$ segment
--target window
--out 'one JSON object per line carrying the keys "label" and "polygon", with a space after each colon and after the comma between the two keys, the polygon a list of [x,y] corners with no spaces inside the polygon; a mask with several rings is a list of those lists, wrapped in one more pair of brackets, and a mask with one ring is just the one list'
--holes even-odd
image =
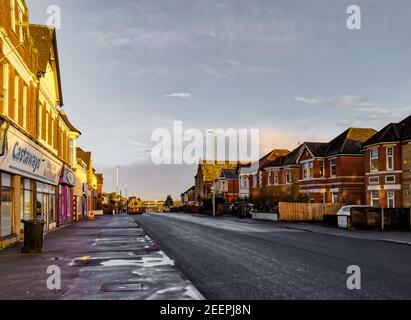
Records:
{"label": "window", "polygon": [[274,176],[274,184],[277,185],[279,184],[279,172],[277,171],[275,171]]}
{"label": "window", "polygon": [[24,128],[27,128],[27,114],[26,116],[27,110],[27,87],[25,84],[23,87],[23,102],[22,119],[23,122],[22,123]]}
{"label": "window", "polygon": [[19,34],[18,33],[19,38],[19,42],[22,43],[24,41],[23,26],[23,12],[19,5],[18,10],[18,18]]}
{"label": "window", "polygon": [[2,94],[3,104],[2,102],[3,108],[3,113],[6,115],[8,115],[9,100],[9,67],[8,63],[4,63],[3,66],[3,86],[1,96]]}
{"label": "window", "polygon": [[[272,171],[270,170],[269,169],[268,174],[267,185],[270,186],[271,184],[272,175]],[[70,142],[72,141],[71,139]]]}
{"label": "window", "polygon": [[370,170],[373,171],[378,171],[378,149],[371,149],[370,154]]}
{"label": "window", "polygon": [[374,177],[369,177],[369,184],[379,184],[379,177],[377,176],[372,176]]}
{"label": "window", "polygon": [[54,131],[55,124],[55,120],[56,119],[52,118],[51,123],[51,145],[54,149],[55,143],[55,129]]}
{"label": "window", "polygon": [[395,208],[395,191],[393,190],[387,190],[387,204],[388,208]]}
{"label": "window", "polygon": [[379,191],[374,190],[372,191],[371,192],[371,205],[375,207],[379,207]]}
{"label": "window", "polygon": [[12,178],[10,174],[1,173],[1,188],[0,193],[1,191],[0,200],[1,202],[0,207],[0,237],[6,237],[12,234],[13,217],[12,200],[13,196],[12,183]]}
{"label": "window", "polygon": [[325,199],[325,193],[321,193],[321,201],[319,202],[323,203],[327,202],[325,201],[326,197]]}
{"label": "window", "polygon": [[312,179],[313,177],[313,162],[311,161],[312,162],[307,162],[303,164],[303,180]]}
{"label": "window", "polygon": [[385,178],[385,182],[388,183],[395,183],[396,179],[395,181],[395,176],[393,175],[389,176],[386,176]]}
{"label": "window", "polygon": [[17,76],[15,76],[14,81],[14,119],[18,124],[19,112],[19,77]]}
{"label": "window", "polygon": [[15,4],[15,0],[10,0],[11,16],[11,27],[12,31],[16,32],[16,19]]}
{"label": "window", "polygon": [[[33,213],[34,206],[33,197],[34,193],[33,192],[33,182],[29,179],[22,179],[21,184],[20,197],[21,201],[20,206],[20,216],[21,220],[30,220],[34,218]],[[21,229],[23,229],[23,224],[21,224]]]}
{"label": "window", "polygon": [[257,174],[253,175],[253,188],[256,188],[257,186],[257,175],[255,175]]}
{"label": "window", "polygon": [[332,203],[338,203],[338,193],[334,192],[333,194],[332,192]]}
{"label": "window", "polygon": [[320,177],[324,177],[325,175],[324,162],[322,159],[320,162]]}
{"label": "window", "polygon": [[288,169],[286,169],[285,172],[285,178],[286,184],[290,184],[292,183],[292,179],[290,170]]}
{"label": "window", "polygon": [[330,177],[336,177],[336,160],[331,160],[330,163]]}
{"label": "window", "polygon": [[387,170],[394,170],[394,147],[387,147],[386,152],[387,157],[387,161],[386,166],[387,166]]}

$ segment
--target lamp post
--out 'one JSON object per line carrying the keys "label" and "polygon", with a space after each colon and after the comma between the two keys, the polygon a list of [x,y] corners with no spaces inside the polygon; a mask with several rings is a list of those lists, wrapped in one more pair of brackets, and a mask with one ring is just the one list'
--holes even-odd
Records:
{"label": "lamp post", "polygon": [[213,150],[213,168],[212,173],[213,171],[212,178],[213,179],[212,186],[212,200],[213,212],[213,216],[216,216],[216,193],[215,176],[215,172],[217,157],[217,149],[216,151],[217,140],[215,132],[215,130],[208,130],[210,131],[208,132],[213,134],[213,142],[212,146]]}
{"label": "lamp post", "polygon": [[[116,198],[118,197],[119,193],[119,170],[120,166],[117,166],[116,169]],[[120,200],[117,204],[117,212],[118,214],[121,198],[120,196]]]}

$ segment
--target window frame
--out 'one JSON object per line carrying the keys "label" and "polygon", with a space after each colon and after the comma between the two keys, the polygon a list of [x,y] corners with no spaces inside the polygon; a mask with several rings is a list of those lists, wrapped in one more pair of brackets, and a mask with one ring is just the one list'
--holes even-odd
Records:
{"label": "window frame", "polygon": [[[333,160],[329,160],[330,168],[330,178],[335,178],[337,176],[336,167],[336,159],[331,159]],[[335,174],[333,174],[333,167],[335,171]]]}
{"label": "window frame", "polygon": [[[387,146],[386,149],[386,170],[389,171],[394,171],[394,152],[395,154],[394,146]],[[391,158],[391,161],[392,167],[389,167],[389,158]],[[392,150],[392,154],[390,156],[389,154],[389,150]]]}
{"label": "window frame", "polygon": [[[379,170],[378,166],[379,160],[379,152],[378,148],[373,148],[371,149],[370,150],[370,172],[378,172]],[[377,161],[376,162],[376,169],[373,169],[373,160]],[[376,157],[373,157],[373,152],[376,152]]]}

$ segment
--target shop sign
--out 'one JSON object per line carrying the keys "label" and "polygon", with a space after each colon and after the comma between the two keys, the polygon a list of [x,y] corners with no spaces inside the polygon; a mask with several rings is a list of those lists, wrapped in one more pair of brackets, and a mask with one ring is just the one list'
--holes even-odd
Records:
{"label": "shop sign", "polygon": [[7,140],[5,154],[0,157],[0,169],[4,171],[30,178],[46,183],[57,185],[59,182],[60,174],[62,167],[62,162],[50,154],[44,149],[31,140],[15,128],[11,126],[7,133]]}
{"label": "shop sign", "polygon": [[67,169],[63,169],[60,181],[61,184],[66,184],[72,186],[76,185],[75,184],[75,177],[74,173],[70,170],[66,168]]}

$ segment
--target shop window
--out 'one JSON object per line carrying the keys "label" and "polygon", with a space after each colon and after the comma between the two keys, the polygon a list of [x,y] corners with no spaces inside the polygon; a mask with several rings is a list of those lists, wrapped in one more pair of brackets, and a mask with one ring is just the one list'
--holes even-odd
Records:
{"label": "shop window", "polygon": [[0,237],[6,237],[12,234],[13,217],[12,202],[13,197],[12,182],[12,178],[10,174],[1,173],[1,189],[0,202],[1,200],[0,209]]}
{"label": "shop window", "polygon": [[36,218],[40,220],[44,220],[47,225],[56,222],[55,194],[55,187],[50,185],[38,182],[37,185],[36,209]]}
{"label": "shop window", "polygon": [[[33,182],[29,179],[22,179],[21,184],[20,197],[21,201],[20,206],[20,214],[21,220],[31,220],[34,218],[33,215],[33,207],[34,209],[33,202],[34,197],[33,186]],[[23,224],[21,224],[21,229],[23,229]]]}

